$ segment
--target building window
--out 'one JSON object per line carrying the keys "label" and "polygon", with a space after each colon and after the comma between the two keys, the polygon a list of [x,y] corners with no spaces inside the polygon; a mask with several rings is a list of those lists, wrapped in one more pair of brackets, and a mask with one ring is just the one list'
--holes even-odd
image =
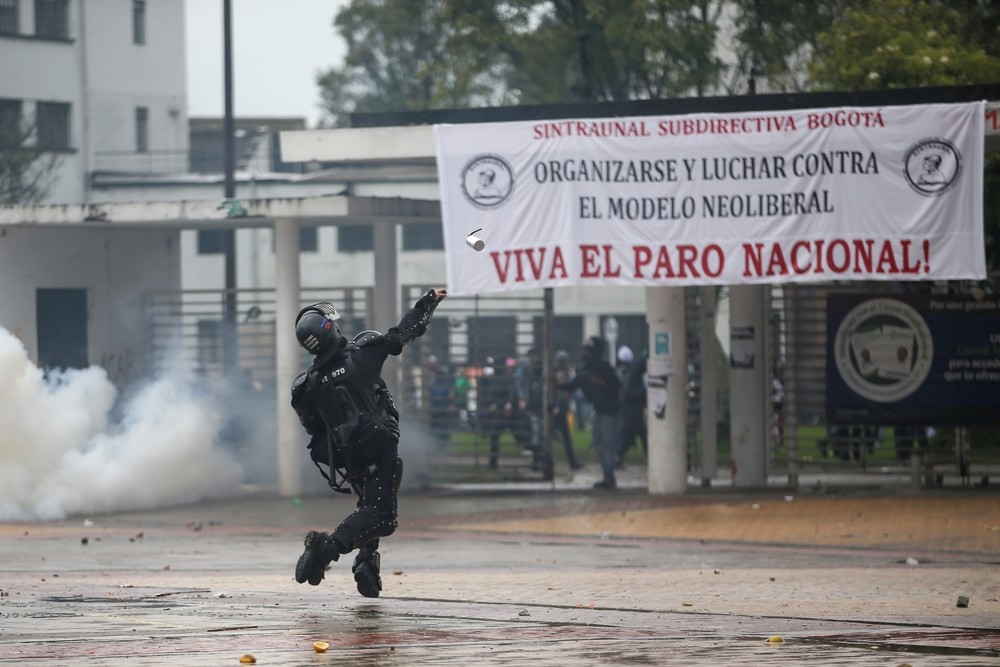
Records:
{"label": "building window", "polygon": [[308,252],[313,253],[318,252],[318,227],[300,227],[299,232],[299,244],[300,252]]}
{"label": "building window", "polygon": [[18,0],[0,0],[0,34],[19,34],[19,4]]}
{"label": "building window", "polygon": [[444,247],[442,226],[438,224],[404,224],[402,230],[402,249],[407,251],[424,250],[442,250]]}
{"label": "building window", "polygon": [[343,252],[355,252],[372,251],[374,248],[373,227],[365,225],[342,225],[337,227],[338,233],[338,251]]}
{"label": "building window", "polygon": [[69,35],[68,0],[35,0],[35,36],[53,39],[68,39]]}
{"label": "building window", "polygon": [[40,148],[51,150],[67,150],[71,149],[70,138],[70,104],[65,103],[37,102],[37,142]]}
{"label": "building window", "polygon": [[214,254],[223,254],[225,250],[225,230],[211,229],[213,230],[199,230],[197,234],[197,254],[201,255]]}
{"label": "building window", "polygon": [[149,151],[149,112],[147,107],[136,107],[135,111],[136,133],[136,150],[140,153],[145,153]]}
{"label": "building window", "polygon": [[[584,339],[584,324],[583,317],[578,315],[557,315],[553,317],[551,327],[552,339],[555,351],[565,351],[573,363],[577,364],[581,362],[581,344]],[[542,316],[534,316],[533,324],[534,345],[540,348],[544,346],[544,324]]]}
{"label": "building window", "polygon": [[[299,227],[299,249],[300,253],[313,253],[318,252],[318,227]],[[271,237],[272,241],[272,252],[276,252],[276,234],[272,231]]]}
{"label": "building window", "polygon": [[142,45],[146,43],[146,4],[145,0],[133,0],[133,44]]}
{"label": "building window", "polygon": [[21,123],[22,113],[22,102],[19,100],[8,100],[0,99],[0,146],[19,146],[23,140]]}

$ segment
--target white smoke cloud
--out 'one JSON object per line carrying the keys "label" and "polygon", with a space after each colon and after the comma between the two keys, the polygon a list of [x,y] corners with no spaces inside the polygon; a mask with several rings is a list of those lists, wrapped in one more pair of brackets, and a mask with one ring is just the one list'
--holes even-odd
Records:
{"label": "white smoke cloud", "polygon": [[236,495],[243,473],[241,467],[216,446],[219,427],[218,413],[205,396],[196,395],[181,379],[161,378],[145,386],[124,406],[122,419],[111,420],[118,393],[102,368],[93,367],[45,376],[30,360],[21,342],[0,326],[0,520],[60,519],[71,515],[152,508]]}

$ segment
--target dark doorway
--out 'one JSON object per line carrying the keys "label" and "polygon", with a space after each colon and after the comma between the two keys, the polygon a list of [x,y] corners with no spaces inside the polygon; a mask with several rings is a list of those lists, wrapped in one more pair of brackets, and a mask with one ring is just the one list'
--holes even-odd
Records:
{"label": "dark doorway", "polygon": [[38,289],[36,295],[38,355],[38,364],[41,369],[63,368],[85,368],[89,366],[88,357],[87,318],[87,289]]}

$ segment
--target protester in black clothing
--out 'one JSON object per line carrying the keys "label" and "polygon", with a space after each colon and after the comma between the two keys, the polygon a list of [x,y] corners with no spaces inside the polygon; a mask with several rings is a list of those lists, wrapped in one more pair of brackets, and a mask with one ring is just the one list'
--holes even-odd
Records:
{"label": "protester in black clothing", "polygon": [[618,414],[617,433],[617,450],[616,465],[619,467],[623,465],[626,454],[637,438],[641,441],[644,451],[648,452],[645,414],[647,399],[645,383],[646,359],[643,354],[636,360],[631,349],[623,344],[618,351],[618,368],[623,386],[621,407]]}
{"label": "protester in black clothing", "polygon": [[[573,391],[557,390],[554,402],[551,412],[553,416],[552,426],[554,435],[562,441],[564,448],[568,465],[573,470],[577,470],[583,467],[576,457],[570,430],[569,419]],[[554,371],[557,385],[569,382],[572,378],[571,370],[568,353],[560,349],[555,355]]]}
{"label": "protester in black clothing", "polygon": [[614,369],[602,357],[605,344],[602,338],[594,336],[584,341],[582,348],[583,363],[572,380],[558,385],[561,390],[581,389],[588,402],[592,404],[595,412],[592,424],[592,435],[594,447],[602,467],[603,479],[595,484],[596,488],[612,489],[616,487],[615,468],[617,446],[615,427],[616,418],[620,405],[620,395],[621,383]]}
{"label": "protester in black clothing", "polygon": [[379,539],[391,535],[397,527],[397,496],[404,462],[398,457],[399,415],[380,372],[389,355],[399,355],[405,346],[425,333],[434,309],[447,293],[444,289],[429,290],[399,322],[384,335],[376,331],[364,331],[348,343],[334,321],[340,318],[334,306],[327,301],[304,308],[295,319],[297,341],[315,358],[307,371],[299,374],[292,386],[292,405],[310,438],[310,455],[336,492],[351,493],[342,487],[346,482],[358,497],[357,508],[330,534],[311,530],[304,540],[305,548],[295,567],[295,580],[318,586],[330,562],[358,548],[359,552],[352,568],[359,592],[366,597],[378,597],[381,589]]}
{"label": "protester in black clothing", "polygon": [[505,431],[510,430],[516,442],[525,449],[530,449],[530,423],[526,414],[519,404],[513,360],[508,360],[503,367],[499,367],[490,359],[477,388],[478,418],[482,434],[490,440],[489,460],[488,467],[497,470],[500,444],[500,440]]}

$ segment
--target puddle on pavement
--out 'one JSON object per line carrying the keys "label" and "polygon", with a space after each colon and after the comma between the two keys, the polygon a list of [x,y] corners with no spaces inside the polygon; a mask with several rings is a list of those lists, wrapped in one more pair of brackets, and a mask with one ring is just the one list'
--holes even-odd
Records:
{"label": "puddle on pavement", "polygon": [[170,608],[186,606],[182,603],[155,597],[115,597],[111,596],[105,597],[65,596],[50,596],[41,598],[42,601],[69,604],[87,604],[140,605],[153,608]]}

